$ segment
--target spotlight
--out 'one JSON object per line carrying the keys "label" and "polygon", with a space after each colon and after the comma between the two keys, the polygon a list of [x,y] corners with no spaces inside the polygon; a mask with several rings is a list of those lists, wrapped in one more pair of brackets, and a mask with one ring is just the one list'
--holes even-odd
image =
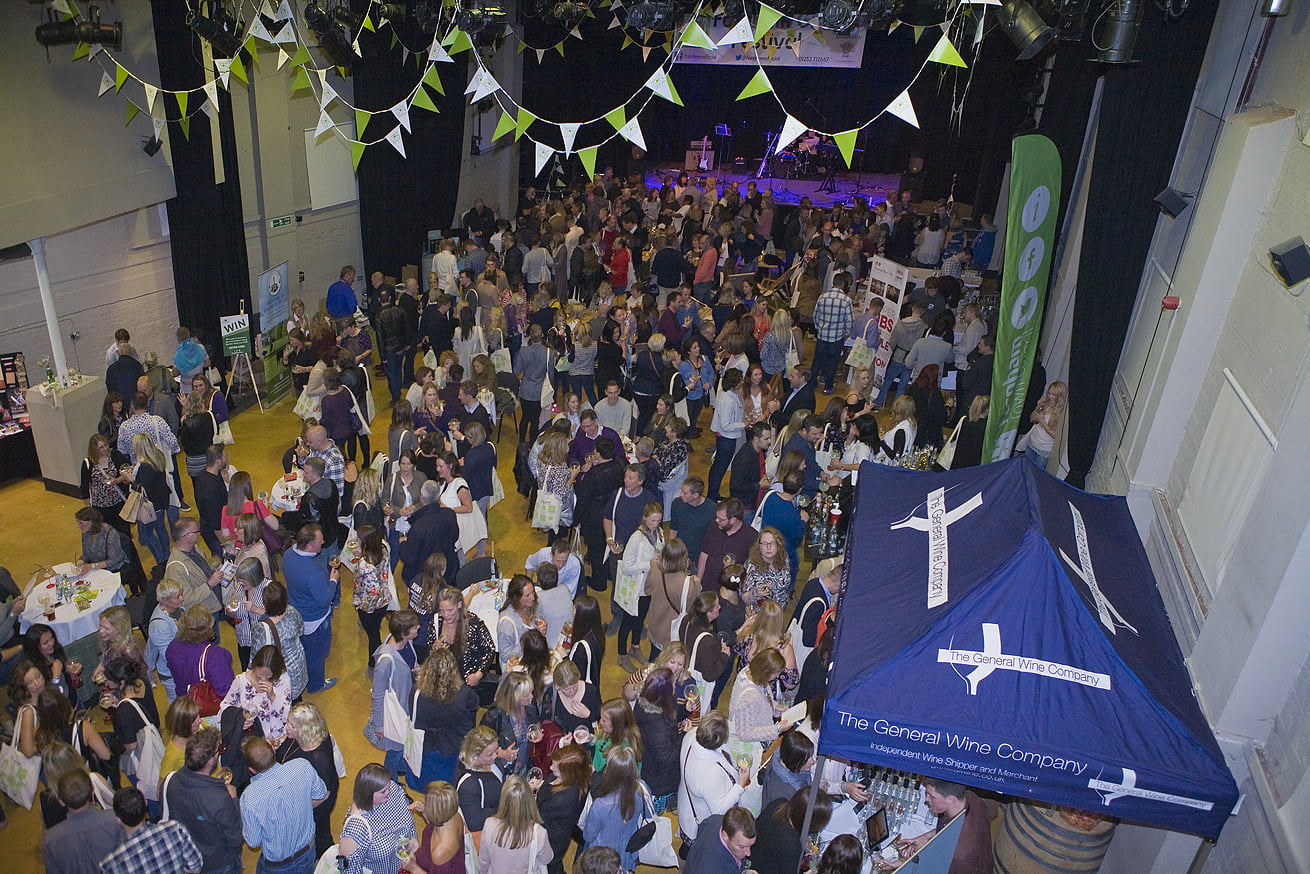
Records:
{"label": "spotlight", "polygon": [[1114,65],[1132,63],[1132,56],[1144,9],[1144,0],[1118,0],[1106,10],[1100,35],[1092,43],[1098,48],[1097,61]]}
{"label": "spotlight", "polygon": [[1056,31],[1047,25],[1038,13],[1025,0],[1004,0],[998,13],[1002,29],[1019,51],[1018,60],[1028,60],[1039,54],[1056,37]]}
{"label": "spotlight", "polygon": [[378,3],[373,6],[381,18],[384,18],[390,21],[399,21],[405,18],[407,11],[405,4],[399,3]]}
{"label": "spotlight", "polygon": [[187,15],[187,26],[200,37],[210,42],[215,57],[232,58],[242,49],[242,38],[245,23],[232,16],[219,0],[211,0],[211,2],[199,4],[196,11]]}
{"label": "spotlight", "polygon": [[319,45],[333,65],[340,67],[351,67],[358,58],[340,25],[333,22],[327,13],[317,6],[315,2],[311,2],[306,5],[304,12],[304,20],[317,37]]}
{"label": "spotlight", "polygon": [[35,33],[37,41],[45,47],[58,45],[84,43],[102,45],[115,51],[120,51],[122,47],[122,23],[101,24],[99,6],[89,6],[88,20],[82,21],[70,20],[44,23],[37,26]]}
{"label": "spotlight", "polygon": [[857,10],[849,0],[826,0],[820,13],[820,22],[823,27],[839,32],[846,32],[857,24],[859,17]]}
{"label": "spotlight", "polygon": [[482,3],[477,0],[467,0],[456,16],[456,25],[467,34],[472,36],[490,27],[504,23],[507,15],[504,9],[492,3]]}
{"label": "spotlight", "polygon": [[357,33],[362,25],[365,13],[351,10],[348,6],[338,5],[329,10],[332,20],[346,28],[353,33]]}
{"label": "spotlight", "polygon": [[567,29],[572,29],[581,23],[587,16],[589,9],[588,3],[578,0],[564,0],[553,5],[552,14],[559,24]]}
{"label": "spotlight", "polygon": [[678,22],[678,17],[674,4],[670,2],[641,2],[629,8],[626,17],[626,24],[630,27],[641,30],[649,30],[659,32],[665,32],[674,30]]}

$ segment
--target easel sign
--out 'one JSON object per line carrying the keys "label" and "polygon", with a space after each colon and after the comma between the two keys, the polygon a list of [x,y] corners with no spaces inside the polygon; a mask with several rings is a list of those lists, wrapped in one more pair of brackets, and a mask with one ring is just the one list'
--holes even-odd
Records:
{"label": "easel sign", "polygon": [[[220,329],[223,355],[233,358],[232,369],[233,377],[237,374],[243,364],[261,411],[264,409],[256,381],[250,357],[251,347],[250,316],[244,312],[244,301],[240,313],[235,316],[220,316]],[[229,381],[227,392],[229,397],[235,379]]]}

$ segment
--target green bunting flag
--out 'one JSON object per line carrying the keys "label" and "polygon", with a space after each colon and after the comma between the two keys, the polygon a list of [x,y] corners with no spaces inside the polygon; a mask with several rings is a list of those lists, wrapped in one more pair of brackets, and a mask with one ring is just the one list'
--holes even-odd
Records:
{"label": "green bunting flag", "polygon": [[761,4],[754,34],[755,42],[760,42],[768,32],[781,17],[782,13],[775,9],[767,5]]}
{"label": "green bunting flag", "polygon": [[962,67],[968,66],[947,36],[943,34],[929,56],[927,60],[947,65]]}
{"label": "green bunting flag", "polygon": [[517,115],[515,139],[517,141],[528,129],[537,117],[524,108],[519,106]]}
{"label": "green bunting flag", "polygon": [[291,61],[293,65],[300,66],[311,63],[311,57],[306,46],[302,42],[292,57]]}
{"label": "green bunting flag", "polygon": [[115,76],[115,92],[120,91],[123,86],[129,77],[128,71],[120,65],[116,65]]}
{"label": "green bunting flag", "polygon": [[621,105],[605,115],[606,121],[617,131],[623,127],[627,121],[625,107]]}
{"label": "green bunting flag", "polygon": [[88,43],[78,43],[74,51],[71,60],[78,60],[88,56],[90,47]]}
{"label": "green bunting flag", "polygon": [[174,96],[179,109],[179,116],[186,118],[189,99],[189,92],[185,91],[177,91]]}
{"label": "green bunting flag", "polygon": [[422,83],[434,89],[438,94],[445,95],[444,87],[441,80],[439,73],[435,65],[431,65],[425,73],[422,79]]}
{"label": "green bunting flag", "polygon": [[455,39],[449,47],[448,52],[452,56],[464,51],[471,50],[473,47],[468,35],[462,30],[457,30]]}
{"label": "green bunting flag", "polygon": [[190,118],[186,117],[179,119],[178,124],[185,138],[189,141],[189,136]]}
{"label": "green bunting flag", "polygon": [[598,147],[592,146],[578,151],[577,154],[586,172],[588,179],[594,178]]}
{"label": "green bunting flag", "polygon": [[764,70],[760,68],[735,99],[738,101],[762,94],[772,92],[773,90],[770,80]]}
{"label": "green bunting flag", "polygon": [[694,17],[688,24],[682,35],[682,44],[713,51],[715,49],[715,45],[708,35]]}
{"label": "green bunting flag", "polygon": [[854,129],[835,134],[833,138],[838,147],[847,168],[851,168],[854,146],[860,129]]}
{"label": "green bunting flag", "polygon": [[357,171],[358,167],[366,146],[364,143],[353,140],[349,142],[352,157],[353,169]]}
{"label": "green bunting flag", "polygon": [[297,67],[291,88],[293,94],[302,90],[311,90],[311,85],[308,76],[304,67]]}
{"label": "green bunting flag", "polygon": [[514,117],[508,112],[502,114],[498,122],[492,137],[493,142],[511,131],[515,131],[517,126]]}
{"label": "green bunting flag", "polygon": [[245,84],[249,84],[248,76],[240,57],[233,57],[229,71]]}
{"label": "green bunting flag", "polygon": [[371,16],[366,14],[362,23],[362,28],[371,32],[376,32],[376,28],[371,18]]}
{"label": "green bunting flag", "polygon": [[366,129],[372,116],[370,112],[356,108],[355,110],[356,132],[356,136],[362,139]]}
{"label": "green bunting flag", "polygon": [[129,101],[126,106],[126,111],[125,126],[129,125],[140,111],[140,107]]}
{"label": "green bunting flag", "polygon": [[432,100],[425,87],[421,85],[416,90],[415,94],[411,102],[413,106],[430,111],[436,114],[439,110]]}

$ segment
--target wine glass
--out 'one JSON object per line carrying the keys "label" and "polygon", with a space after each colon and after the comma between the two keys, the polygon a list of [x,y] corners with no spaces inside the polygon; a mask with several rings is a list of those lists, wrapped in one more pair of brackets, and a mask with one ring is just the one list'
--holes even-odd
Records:
{"label": "wine glass", "polygon": [[527,777],[530,783],[542,782],[544,779],[544,774],[541,768],[535,766],[529,769]]}
{"label": "wine glass", "polygon": [[544,733],[540,725],[541,724],[534,724],[529,727],[527,735],[529,741],[534,744],[538,743],[544,738]]}

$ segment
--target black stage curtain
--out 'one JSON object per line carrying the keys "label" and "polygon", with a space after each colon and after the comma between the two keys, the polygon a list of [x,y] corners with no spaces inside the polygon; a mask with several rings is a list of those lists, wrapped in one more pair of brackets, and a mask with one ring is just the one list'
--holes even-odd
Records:
{"label": "black stage curtain", "polygon": [[[1104,90],[1078,278],[1070,362],[1069,483],[1082,487],[1094,460],[1116,370],[1135,303],[1158,213],[1152,197],[1167,185],[1218,6],[1217,0],[1198,0],[1180,20],[1169,21],[1149,7],[1137,41],[1135,56],[1141,63],[1110,70]],[[1047,106],[1060,106],[1067,96],[1053,88]],[[1076,161],[1077,148],[1064,152],[1066,161]],[[1076,91],[1067,98],[1077,103]]]}
{"label": "black stage curtain", "polygon": [[[460,53],[452,63],[437,64],[446,96],[427,89],[440,113],[412,107],[410,112],[411,132],[402,134],[407,157],[403,157],[385,140],[365,149],[357,170],[365,278],[375,270],[399,278],[401,266],[420,263],[429,230],[448,230],[454,220],[464,142],[465,89],[467,81],[467,53]],[[397,24],[400,42],[391,47],[391,27],[380,27],[376,33],[362,31],[359,40],[364,58],[353,67],[356,106],[380,112],[357,137],[364,143],[382,139],[399,121],[387,110],[410,94],[426,68],[412,53],[407,63],[402,63],[403,46],[426,51],[433,36],[423,36],[410,20]],[[355,0],[357,11],[364,11],[368,4]]]}
{"label": "black stage curtain", "polygon": [[[220,349],[219,316],[237,314],[242,301],[251,313],[247,255],[243,224],[239,174],[231,100],[227,91],[220,88],[218,120],[212,121],[202,113],[192,114],[187,137],[178,123],[169,122],[167,136],[173,162],[177,193],[167,204],[179,323],[193,330],[214,353]],[[199,40],[185,24],[186,4],[155,2],[152,6],[162,88],[173,90],[199,89],[206,80]],[[220,142],[225,181],[216,185],[212,143],[216,132]],[[170,118],[177,116],[177,107],[169,95],[161,94]],[[196,92],[191,93],[189,111],[200,104]]]}

